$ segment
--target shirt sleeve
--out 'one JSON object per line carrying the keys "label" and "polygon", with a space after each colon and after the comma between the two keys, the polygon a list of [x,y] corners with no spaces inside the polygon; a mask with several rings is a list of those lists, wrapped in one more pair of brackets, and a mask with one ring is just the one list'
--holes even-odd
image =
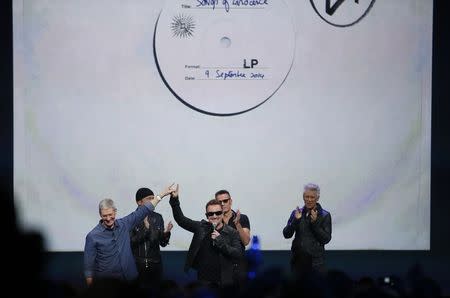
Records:
{"label": "shirt sleeve", "polygon": [[284,227],[283,232],[283,236],[287,239],[292,237],[295,231],[295,227],[298,223],[298,220],[296,220],[295,215],[295,211],[296,210],[292,211],[290,215],[286,226]]}
{"label": "shirt sleeve", "polygon": [[84,273],[86,278],[93,277],[94,273],[94,269],[96,256],[97,251],[96,253],[95,243],[90,233],[86,237],[84,252]]}
{"label": "shirt sleeve", "polygon": [[149,202],[148,202],[143,205],[139,206],[135,211],[126,216],[122,218],[122,223],[123,221],[126,225],[129,231],[130,231],[144,219],[148,213],[154,211],[155,207]]}
{"label": "shirt sleeve", "polygon": [[171,234],[170,232],[164,232],[164,221],[162,215],[159,215],[158,218],[158,224],[159,238],[159,242],[160,246],[164,247],[168,245]]}
{"label": "shirt sleeve", "polygon": [[250,224],[248,216],[244,214],[241,214],[240,221],[241,226],[244,228],[246,228],[250,230]]}

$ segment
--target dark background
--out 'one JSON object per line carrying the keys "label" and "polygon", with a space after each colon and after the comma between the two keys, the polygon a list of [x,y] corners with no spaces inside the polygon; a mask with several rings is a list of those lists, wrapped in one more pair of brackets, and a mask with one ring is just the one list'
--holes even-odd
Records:
{"label": "dark background", "polygon": [[[408,270],[415,264],[419,264],[423,267],[424,273],[439,282],[445,295],[450,295],[450,247],[449,243],[450,229],[450,198],[448,194],[448,173],[450,166],[449,120],[450,116],[448,89],[449,82],[449,28],[446,16],[448,5],[446,0],[434,0],[433,40],[432,105],[431,189],[431,251],[327,251],[326,258],[328,268],[342,270],[355,279],[365,276],[376,278],[387,275],[396,275],[404,279]],[[12,27],[12,0],[7,0],[0,3],[1,44],[0,49],[1,64],[0,73],[1,106],[0,163],[0,176],[2,200],[4,209],[1,214],[3,230],[7,232],[1,235],[3,248],[10,246],[13,251],[7,250],[4,254],[10,254],[14,258],[36,257],[36,252],[15,254],[14,251],[24,251],[14,242],[15,226],[13,191],[13,64]],[[44,278],[69,282],[77,286],[83,286],[83,252],[66,252],[54,253],[44,252]],[[182,272],[186,251],[163,251],[164,269],[167,277],[175,279],[182,283],[194,279],[194,274],[187,275]],[[263,270],[277,265],[288,272],[290,251],[263,251]],[[386,216],[395,216],[395,210],[386,210]],[[26,273],[27,269],[15,268]],[[354,235],[357,242],[358,235]]]}

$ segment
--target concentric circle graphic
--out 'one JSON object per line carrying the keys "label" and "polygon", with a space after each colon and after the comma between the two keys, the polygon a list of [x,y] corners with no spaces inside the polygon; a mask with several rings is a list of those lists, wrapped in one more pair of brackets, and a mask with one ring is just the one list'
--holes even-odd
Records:
{"label": "concentric circle graphic", "polygon": [[179,0],[167,1],[159,16],[155,26],[153,45],[155,61],[162,79],[170,91],[184,104],[197,111],[211,115],[224,116],[236,115],[252,110],[267,101],[283,84],[293,64],[295,47],[295,32],[288,8],[282,0],[273,1],[265,0],[239,1],[217,1]]}
{"label": "concentric circle graphic", "polygon": [[369,12],[373,6],[376,0],[365,1],[353,0],[309,0],[314,10],[320,18],[330,25],[337,27],[349,27],[354,25],[361,21]]}

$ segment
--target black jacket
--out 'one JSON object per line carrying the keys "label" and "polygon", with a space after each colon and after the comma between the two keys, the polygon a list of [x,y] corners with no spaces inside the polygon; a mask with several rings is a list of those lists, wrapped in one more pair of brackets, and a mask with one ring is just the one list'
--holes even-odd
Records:
{"label": "black jacket", "polygon": [[324,247],[331,239],[332,226],[331,219],[331,214],[320,206],[320,204],[317,204],[318,217],[315,222],[311,222],[310,215],[307,215],[307,209],[303,207],[301,219],[295,219],[295,210],[293,210],[288,221],[286,226],[283,230],[283,234],[285,238],[291,238],[295,232],[294,241],[293,239],[291,249],[294,254],[298,252],[305,252],[312,256],[313,264],[322,264],[325,249]]}
{"label": "black jacket", "polygon": [[[243,251],[238,232],[234,229],[225,224],[220,234],[220,236],[215,239],[215,246],[220,252],[220,259],[221,285],[231,284],[233,281],[233,264],[236,260],[243,256]],[[199,269],[194,267],[194,262],[196,258],[198,253],[203,240],[205,237],[209,237],[212,232],[212,224],[205,220],[195,221],[185,217],[181,209],[178,197],[170,197],[170,204],[172,208],[174,219],[180,227],[194,233],[187,255],[184,270],[186,271],[190,268]]]}
{"label": "black jacket", "polygon": [[164,247],[168,244],[170,237],[170,232],[164,234],[164,222],[161,214],[152,211],[148,216],[148,220],[150,224],[149,228],[147,229],[143,221],[133,228],[130,234],[132,251],[136,261],[148,259],[151,262],[157,263],[161,262],[160,246]]}

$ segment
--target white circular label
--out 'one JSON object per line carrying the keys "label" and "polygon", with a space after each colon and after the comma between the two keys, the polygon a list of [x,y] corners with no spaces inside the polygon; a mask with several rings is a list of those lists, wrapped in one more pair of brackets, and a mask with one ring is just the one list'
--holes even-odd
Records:
{"label": "white circular label", "polygon": [[172,0],[167,2],[160,15],[156,24],[154,36],[154,54],[157,66],[164,83],[179,100],[195,110],[212,115],[236,115],[253,109],[265,102],[279,89],[285,80],[293,64],[295,47],[295,37],[293,25],[288,9],[282,0],[273,1],[265,0],[223,0],[219,1],[209,0]]}

